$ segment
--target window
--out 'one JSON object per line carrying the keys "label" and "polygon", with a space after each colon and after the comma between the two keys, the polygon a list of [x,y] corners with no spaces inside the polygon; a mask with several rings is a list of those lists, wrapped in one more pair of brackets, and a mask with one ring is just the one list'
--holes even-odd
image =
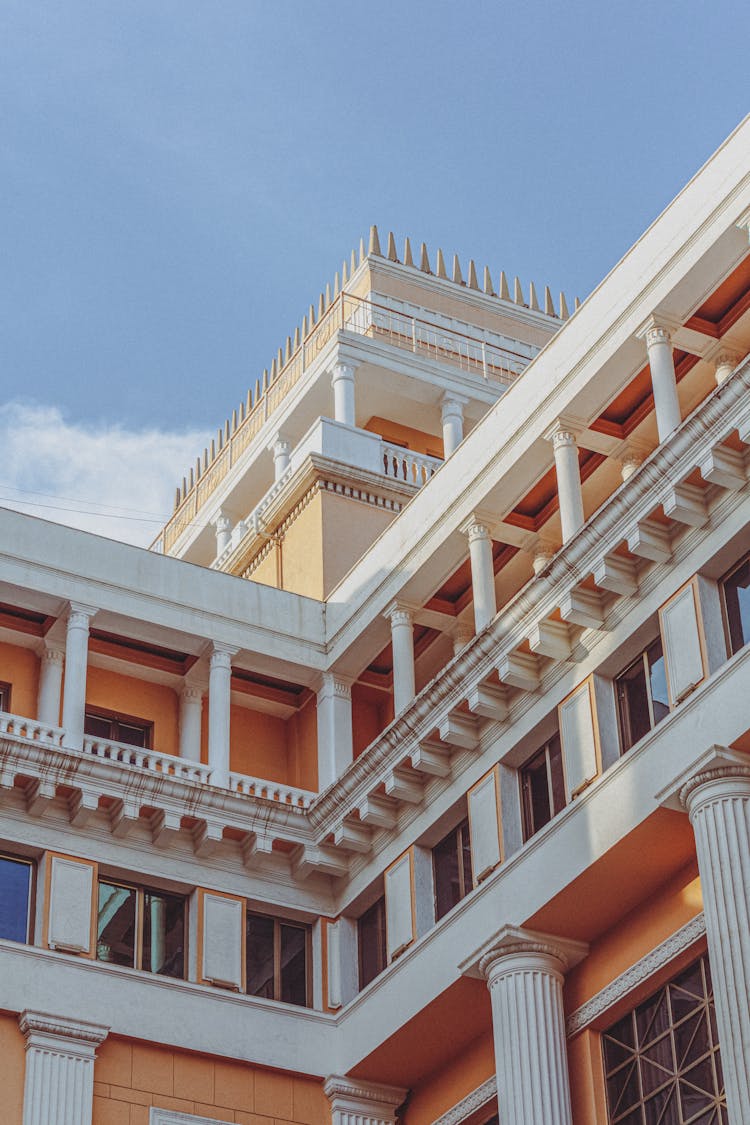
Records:
{"label": "window", "polygon": [[0,938],[25,943],[30,940],[30,927],[32,872],[32,864],[27,861],[0,855]]}
{"label": "window", "polygon": [[468,820],[465,820],[439,842],[432,851],[435,893],[435,912],[436,920],[440,919],[457,904],[472,888],[472,873],[469,828]]}
{"label": "window", "polygon": [[11,685],[8,683],[0,682],[0,712],[10,713]]}
{"label": "window", "polygon": [[311,1006],[309,961],[310,957],[310,932],[307,926],[248,912],[246,918],[247,993],[302,1006]]}
{"label": "window", "polygon": [[524,839],[528,840],[565,807],[566,802],[560,737],[557,732],[543,747],[532,756],[520,770],[523,812]]}
{"label": "window", "polygon": [[358,921],[359,977],[359,985],[361,990],[385,969],[387,960],[386,943],[385,898],[381,897],[366,911],[361,916]]}
{"label": "window", "polygon": [[148,890],[111,881],[99,880],[96,959],[107,963],[127,966],[182,979],[185,975],[184,935],[185,931],[185,899],[181,896]]}
{"label": "window", "polygon": [[750,642],[750,556],[748,556],[728,575],[721,581],[728,628],[731,654],[734,654]]}
{"label": "window", "polygon": [[653,1122],[662,1125],[722,1125],[728,1121],[708,958],[703,957],[604,1033],[602,1039],[610,1125],[649,1125]]}
{"label": "window", "polygon": [[664,660],[661,640],[657,639],[640,654],[615,680],[621,742],[623,753],[629,749],[669,714],[669,707]]}
{"label": "window", "polygon": [[148,749],[151,748],[153,723],[112,712],[100,710],[86,710],[85,716],[84,730],[86,734],[94,737],[127,744]]}

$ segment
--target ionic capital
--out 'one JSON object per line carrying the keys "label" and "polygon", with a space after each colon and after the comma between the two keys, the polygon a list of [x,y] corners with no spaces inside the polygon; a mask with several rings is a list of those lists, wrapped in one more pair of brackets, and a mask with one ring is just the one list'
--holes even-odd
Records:
{"label": "ionic capital", "polygon": [[239,649],[221,642],[213,642],[209,663],[211,669],[220,669],[231,670],[231,658],[236,655]]}
{"label": "ionic capital", "polygon": [[184,703],[201,705],[203,700],[204,688],[195,684],[185,683],[180,691],[180,698]]}
{"label": "ionic capital", "polygon": [[98,611],[98,607],[94,607],[82,603],[70,601],[67,617],[67,625],[68,629],[84,629],[88,630],[90,622]]}
{"label": "ionic capital", "polygon": [[489,527],[478,520],[472,520],[467,529],[468,538],[470,543],[478,541],[487,541],[491,540],[491,535]]}
{"label": "ionic capital", "polygon": [[78,1020],[74,1020],[48,1013],[25,1010],[19,1015],[19,1027],[25,1038],[27,1050],[35,1048],[56,1053],[93,1059],[95,1050],[108,1035],[111,1028],[106,1026]]}
{"label": "ionic capital", "polygon": [[679,802],[692,819],[700,809],[715,802],[730,799],[750,799],[750,760],[747,765],[728,765],[702,770],[689,779],[679,790]]}
{"label": "ionic capital", "polygon": [[540,971],[561,977],[588,954],[588,944],[507,925],[458,967],[465,974],[485,980],[490,988],[499,980],[505,976],[523,972]]}
{"label": "ionic capital", "polygon": [[334,1122],[354,1116],[359,1120],[374,1122],[390,1123],[395,1121],[396,1112],[405,1100],[408,1092],[403,1088],[349,1078],[344,1076],[332,1075],[325,1080],[324,1091],[330,1102]]}
{"label": "ionic capital", "polygon": [[45,643],[42,648],[40,654],[42,664],[62,667],[64,660],[65,654],[63,649],[49,646]]}

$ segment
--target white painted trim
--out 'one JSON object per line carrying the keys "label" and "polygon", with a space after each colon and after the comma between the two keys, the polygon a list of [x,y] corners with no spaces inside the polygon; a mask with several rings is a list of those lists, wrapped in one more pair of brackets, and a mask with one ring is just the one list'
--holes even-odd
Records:
{"label": "white painted trim", "polygon": [[198,1116],[180,1111],[167,1110],[155,1107],[150,1108],[149,1125],[230,1125],[228,1121]]}
{"label": "white painted trim", "polygon": [[449,1110],[434,1121],[432,1125],[458,1125],[472,1115],[490,1104],[497,1096],[497,1080],[494,1075],[472,1091],[457,1103]]}
{"label": "white painted trim", "polygon": [[566,1035],[571,1039],[600,1017],[609,1008],[623,999],[695,943],[705,937],[706,927],[704,915],[700,913],[603,988],[569,1016],[566,1022]]}

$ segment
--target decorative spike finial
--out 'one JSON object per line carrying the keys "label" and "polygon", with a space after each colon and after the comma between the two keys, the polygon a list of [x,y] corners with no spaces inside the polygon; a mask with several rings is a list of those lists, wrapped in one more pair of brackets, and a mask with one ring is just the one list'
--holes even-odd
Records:
{"label": "decorative spike finial", "polygon": [[419,269],[427,274],[431,274],[430,264],[426,244],[422,241],[420,255],[420,264]]}
{"label": "decorative spike finial", "polygon": [[574,311],[577,311],[580,307],[582,302],[581,302],[580,298],[576,296],[574,300]]}
{"label": "decorative spike finial", "polygon": [[181,494],[183,500],[187,494],[187,479],[183,475],[182,481],[182,485]]}
{"label": "decorative spike finial", "polygon": [[325,298],[322,292],[319,298],[318,309],[318,321],[322,318],[324,314],[326,309]]}
{"label": "decorative spike finial", "polygon": [[373,225],[370,229],[368,254],[376,256],[382,256],[377,226]]}
{"label": "decorative spike finial", "polygon": [[301,332],[301,336],[304,341],[308,333],[308,320],[307,316],[304,316],[302,321]]}
{"label": "decorative spike finial", "polygon": [[179,487],[176,488],[174,506],[175,510],[178,508],[181,502],[181,491]]}
{"label": "decorative spike finial", "polygon": [[447,279],[447,275],[442,250],[438,247],[436,259],[436,269],[435,273],[437,277]]}
{"label": "decorative spike finial", "polygon": [[525,303],[520,280],[517,276],[514,279],[514,289],[513,300],[516,304],[525,305]]}
{"label": "decorative spike finial", "polygon": [[387,249],[387,258],[392,261],[398,261],[398,258],[396,250],[395,238],[393,232],[391,231],[388,236]]}
{"label": "decorative spike finial", "polygon": [[281,348],[279,348],[277,354],[277,374],[280,372],[284,365],[284,361],[283,352]]}
{"label": "decorative spike finial", "polygon": [[365,248],[364,239],[360,239],[359,252],[359,263],[361,264],[365,259],[366,255]]}
{"label": "decorative spike finial", "polygon": [[204,473],[207,470],[209,462],[209,448],[205,446],[203,456],[203,469]]}
{"label": "decorative spike finial", "polygon": [[549,286],[545,286],[544,299],[544,310],[547,315],[555,317],[555,310],[552,295]]}
{"label": "decorative spike finial", "polygon": [[404,247],[403,265],[413,267],[414,265],[411,247],[409,238],[405,236]]}
{"label": "decorative spike finial", "polygon": [[[262,379],[261,393],[264,395],[267,391],[269,383],[269,374],[268,369],[264,369]],[[272,365],[271,371],[273,375],[273,363]]]}
{"label": "decorative spike finial", "polygon": [[315,318],[315,311],[312,303],[309,308],[309,312],[308,316],[310,329],[316,324]]}
{"label": "decorative spike finial", "polygon": [[216,444],[214,439],[212,439],[210,447],[210,461],[213,462],[216,456]]}
{"label": "decorative spike finial", "polygon": [[346,286],[348,279],[348,269],[347,264],[345,259],[342,263],[341,280],[342,289]]}
{"label": "decorative spike finial", "polygon": [[292,351],[292,344],[291,337],[287,336],[285,345],[284,360],[285,363],[289,361],[291,357]]}
{"label": "decorative spike finial", "polygon": [[541,311],[533,281],[531,281],[529,285],[529,307],[534,310]]}
{"label": "decorative spike finial", "polygon": [[298,325],[295,329],[293,343],[293,348],[295,352],[299,348],[300,344],[300,329]]}
{"label": "decorative spike finial", "polygon": [[468,278],[468,286],[473,289],[478,290],[479,288],[475,263],[473,259],[470,258]]}
{"label": "decorative spike finial", "polygon": [[565,320],[569,318],[569,312],[565,295],[563,291],[560,291],[559,296],[559,316],[561,320]]}
{"label": "decorative spike finial", "polygon": [[483,289],[486,295],[495,295],[490,270],[488,266],[484,267]]}
{"label": "decorative spike finial", "polygon": [[246,413],[248,414],[251,412],[253,403],[253,395],[252,388],[249,388],[247,393],[246,406]]}
{"label": "decorative spike finial", "polygon": [[237,411],[233,410],[231,418],[231,432],[234,433],[237,428]]}
{"label": "decorative spike finial", "polygon": [[192,490],[195,483],[194,470],[191,466],[189,473],[189,489]]}
{"label": "decorative spike finial", "polygon": [[195,477],[196,481],[200,479],[201,473],[201,461],[199,456],[196,460],[195,469]]}
{"label": "decorative spike finial", "polygon": [[500,278],[500,285],[498,293],[500,298],[509,301],[511,300],[511,296],[507,279],[504,271],[501,271]]}
{"label": "decorative spike finial", "polygon": [[[255,398],[254,400],[257,405],[263,392],[261,388],[261,381],[256,379],[255,386]],[[267,372],[264,371],[264,385],[267,378]]]}
{"label": "decorative spike finial", "polygon": [[335,274],[334,279],[333,297],[334,301],[338,295],[340,291],[340,276],[337,270]]}
{"label": "decorative spike finial", "polygon": [[326,310],[330,307],[331,303],[331,290],[330,285],[331,284],[327,283],[325,289],[325,306]]}
{"label": "decorative spike finial", "polygon": [[452,267],[452,279],[455,284],[464,284],[464,280],[463,278],[458,255],[454,253]]}
{"label": "decorative spike finial", "polygon": [[349,272],[351,277],[353,276],[357,268],[357,263],[355,250],[352,250],[351,255],[350,264],[350,268]]}

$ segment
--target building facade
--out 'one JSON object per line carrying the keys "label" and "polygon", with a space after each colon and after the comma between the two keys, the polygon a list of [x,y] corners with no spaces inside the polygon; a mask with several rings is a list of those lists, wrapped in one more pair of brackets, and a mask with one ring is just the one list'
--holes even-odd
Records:
{"label": "building facade", "polygon": [[582,305],[478,269],[370,233],[180,483],[172,516],[149,552],[2,509],[0,513],[0,1025],[3,1125],[486,1125],[750,1123],[750,119],[745,120]]}

